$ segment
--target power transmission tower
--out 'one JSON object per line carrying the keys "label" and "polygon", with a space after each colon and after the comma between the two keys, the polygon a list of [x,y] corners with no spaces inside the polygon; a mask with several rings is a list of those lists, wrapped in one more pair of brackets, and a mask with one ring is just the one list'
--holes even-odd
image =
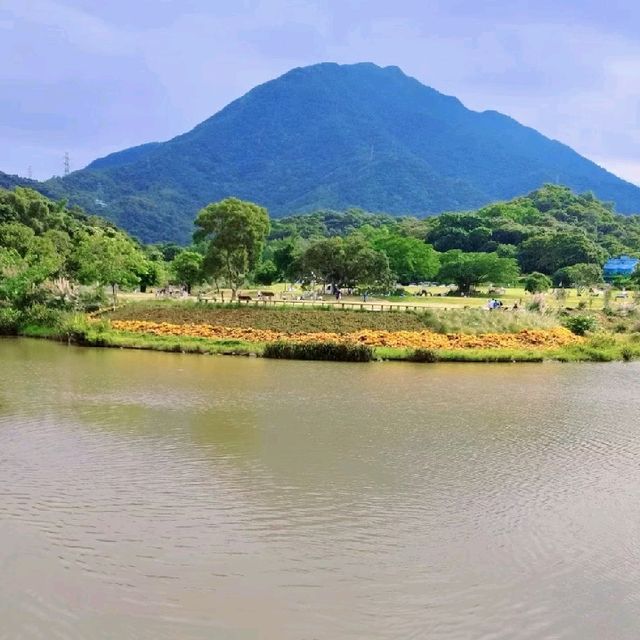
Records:
{"label": "power transmission tower", "polygon": [[65,151],[64,160],[64,174],[65,176],[69,174],[70,172],[70,164],[69,153]]}

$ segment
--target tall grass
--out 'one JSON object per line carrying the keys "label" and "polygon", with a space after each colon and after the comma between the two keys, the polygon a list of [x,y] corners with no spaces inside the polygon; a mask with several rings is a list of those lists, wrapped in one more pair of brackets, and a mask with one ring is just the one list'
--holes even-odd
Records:
{"label": "tall grass", "polygon": [[524,329],[549,329],[559,326],[560,322],[555,314],[543,314],[520,310],[516,312],[507,310],[503,311],[489,311],[485,309],[452,309],[442,310],[428,309],[420,314],[424,327],[437,333],[449,334],[454,333],[472,334],[493,333],[515,333]]}
{"label": "tall grass", "polygon": [[350,362],[370,362],[373,358],[373,351],[370,347],[363,345],[340,344],[325,342],[303,343],[274,342],[266,345],[262,355],[266,358],[282,359],[315,360]]}

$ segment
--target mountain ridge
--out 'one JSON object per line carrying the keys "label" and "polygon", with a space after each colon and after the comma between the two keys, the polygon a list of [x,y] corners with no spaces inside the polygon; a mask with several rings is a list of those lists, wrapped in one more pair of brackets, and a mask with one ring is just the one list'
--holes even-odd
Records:
{"label": "mountain ridge", "polygon": [[43,183],[48,195],[54,194],[112,220],[143,240],[187,240],[197,210],[209,202],[233,195],[261,203],[276,217],[318,209],[359,207],[371,211],[420,215],[475,208],[526,193],[546,183],[559,181],[578,191],[593,190],[598,197],[614,201],[621,213],[640,212],[640,188],[611,174],[558,140],[553,140],[495,110],[471,111],[455,96],[447,96],[409,76],[396,66],[380,67],[370,62],[347,65],[323,63],[297,68],[257,86],[187,132],[166,141],[146,143],[96,159],[84,169]]}

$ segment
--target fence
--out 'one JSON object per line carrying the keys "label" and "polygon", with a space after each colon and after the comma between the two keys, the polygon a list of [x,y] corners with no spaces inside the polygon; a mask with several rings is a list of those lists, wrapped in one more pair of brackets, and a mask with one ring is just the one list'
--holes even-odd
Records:
{"label": "fence", "polygon": [[[298,306],[308,306],[312,307],[346,309],[365,311],[427,311],[434,306],[409,304],[377,302],[373,303],[369,302],[355,302],[307,300],[286,300],[264,299],[254,299],[248,300],[239,300],[237,304],[252,306],[279,306],[283,307]],[[211,302],[216,303],[220,301],[215,297],[200,297],[199,301],[205,303]],[[438,306],[438,309],[447,309],[447,306]]]}

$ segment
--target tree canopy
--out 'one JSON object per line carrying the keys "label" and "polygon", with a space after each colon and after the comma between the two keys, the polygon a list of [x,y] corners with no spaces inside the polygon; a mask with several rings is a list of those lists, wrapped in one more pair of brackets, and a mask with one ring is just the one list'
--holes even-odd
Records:
{"label": "tree canopy", "polygon": [[519,270],[515,260],[508,258],[502,258],[494,253],[465,253],[459,250],[452,250],[443,254],[441,267],[437,278],[444,283],[453,283],[457,285],[459,291],[464,294],[469,294],[472,288],[484,283],[499,284],[507,284],[515,281],[519,274]]}
{"label": "tree canopy", "polygon": [[364,286],[362,285],[377,286],[391,280],[389,261],[385,253],[372,247],[361,234],[353,234],[344,238],[334,237],[319,240],[311,244],[301,256],[300,261],[302,276],[309,280],[331,283],[334,288]]}
{"label": "tree canopy", "polygon": [[222,278],[232,290],[232,298],[236,297],[237,290],[243,283],[248,273],[256,267],[260,258],[270,226],[267,210],[253,203],[234,198],[227,198],[219,202],[210,204],[200,211],[195,222],[197,229],[193,239],[206,242],[206,253],[204,261],[204,272],[215,278]]}

